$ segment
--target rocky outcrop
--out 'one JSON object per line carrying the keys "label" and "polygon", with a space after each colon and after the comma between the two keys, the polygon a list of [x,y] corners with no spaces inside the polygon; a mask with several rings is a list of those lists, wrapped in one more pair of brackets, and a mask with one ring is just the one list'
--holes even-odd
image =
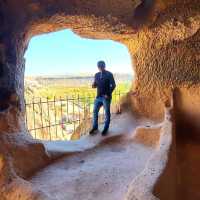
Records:
{"label": "rocky outcrop", "polygon": [[[196,133],[200,131],[198,126],[199,118],[199,101],[200,71],[199,67],[200,61],[199,31],[200,23],[200,5],[199,0],[103,0],[95,0],[91,1],[85,0],[30,0],[26,1],[8,0],[1,0],[0,5],[0,114],[0,169],[1,171],[0,182],[4,185],[3,190],[15,180],[22,180],[36,170],[48,163],[48,157],[42,144],[26,137],[20,138],[27,133],[24,126],[24,66],[25,61],[23,56],[31,37],[38,34],[59,30],[65,28],[70,28],[81,36],[93,38],[112,39],[124,43],[129,49],[132,56],[136,78],[128,98],[128,106],[131,107],[135,115],[144,116],[161,122],[164,118],[164,110],[165,106],[170,106],[172,97],[174,98],[175,114],[175,119],[177,122],[177,129],[178,131],[184,122],[189,122],[187,129],[192,130]],[[187,180],[181,180],[184,186],[187,185]],[[184,167],[180,169],[182,175]],[[32,161],[37,158],[37,162]],[[5,196],[4,199],[10,199]]]}
{"label": "rocky outcrop", "polygon": [[166,8],[165,11],[160,14],[155,21],[149,28],[145,28],[129,40],[127,40],[127,44],[133,56],[133,61],[135,65],[136,79],[135,85],[133,89],[137,95],[133,95],[132,101],[135,110],[152,118],[158,119],[163,116],[163,106],[169,104],[169,100],[172,94],[172,91],[177,87],[186,87],[188,90],[194,86],[198,87],[200,75],[199,66],[199,55],[198,57],[199,47],[198,41],[199,35],[199,6],[198,2],[191,3],[186,1],[176,2],[176,5]]}
{"label": "rocky outcrop", "polygon": [[[153,118],[158,119],[162,117],[164,112],[164,105],[168,103],[171,95],[171,91],[176,87],[184,86],[188,84],[197,84],[199,77],[198,65],[200,56],[196,55],[199,49],[198,41],[199,35],[199,4],[198,0],[190,2],[190,0],[180,1],[167,1],[161,0],[153,1],[119,1],[77,1],[40,1],[23,3],[22,1],[19,7],[12,1],[3,1],[0,8],[2,13],[1,22],[6,26],[2,26],[0,42],[2,71],[1,86],[5,94],[2,94],[2,102],[8,103],[9,95],[17,95],[16,101],[19,105],[18,107],[23,109],[23,90],[24,52],[31,37],[35,35],[65,28],[71,28],[80,35],[95,38],[108,38],[119,41],[127,45],[133,58],[134,69],[136,73],[136,78],[133,90],[138,95],[133,95],[132,102],[135,112]],[[147,92],[153,94],[147,96]],[[2,109],[7,105],[1,105]]]}
{"label": "rocky outcrop", "polygon": [[26,199],[29,194],[32,198],[34,197],[31,185],[23,179],[26,178],[26,179],[30,176],[36,171],[43,167],[49,163],[50,159],[43,145],[37,141],[32,139],[27,133],[23,132],[24,133],[15,133],[11,134],[5,133],[0,135],[0,183],[1,191],[0,189],[1,199],[10,199],[8,200],[21,199],[19,198]]}

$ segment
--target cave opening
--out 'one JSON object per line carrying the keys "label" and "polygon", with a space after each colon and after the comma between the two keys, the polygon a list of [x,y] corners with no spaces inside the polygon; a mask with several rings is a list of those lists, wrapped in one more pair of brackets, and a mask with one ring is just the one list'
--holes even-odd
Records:
{"label": "cave opening", "polygon": [[[68,28],[63,30],[35,36],[31,39],[25,54],[25,76],[24,80],[25,88],[24,92],[25,100],[25,118],[26,126],[28,130],[34,138],[42,140],[75,140],[86,134],[90,128],[92,115],[93,104],[96,94],[96,90],[92,89],[91,86],[94,79],[94,75],[98,70],[96,65],[99,60],[104,60],[106,63],[106,69],[114,74],[115,79],[117,86],[113,94],[111,110],[112,114],[120,113],[119,105],[121,97],[125,96],[130,89],[134,76],[132,68],[131,58],[127,48],[123,44],[109,40],[96,40],[81,38]],[[104,118],[104,112],[101,108],[99,121],[103,124]]]}

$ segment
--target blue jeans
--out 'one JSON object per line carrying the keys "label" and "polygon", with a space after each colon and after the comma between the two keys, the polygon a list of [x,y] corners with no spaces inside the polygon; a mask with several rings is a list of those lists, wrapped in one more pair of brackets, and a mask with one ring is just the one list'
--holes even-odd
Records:
{"label": "blue jeans", "polygon": [[98,114],[101,107],[102,106],[104,107],[105,113],[105,119],[104,130],[108,130],[110,123],[110,118],[111,114],[110,113],[110,109],[111,99],[107,99],[104,97],[97,97],[95,100],[94,104],[93,115],[93,128],[96,129],[98,128]]}

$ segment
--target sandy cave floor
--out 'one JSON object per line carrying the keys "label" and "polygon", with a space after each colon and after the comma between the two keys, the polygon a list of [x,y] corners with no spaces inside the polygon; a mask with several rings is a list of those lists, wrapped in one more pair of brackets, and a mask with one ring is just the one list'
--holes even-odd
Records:
{"label": "sandy cave floor", "polygon": [[136,143],[133,138],[134,131],[139,122],[129,116],[129,114],[123,114],[112,121],[110,132],[110,136],[102,142],[102,137],[99,135],[91,137],[87,136],[84,140],[100,141],[97,146],[65,157],[48,166],[34,175],[29,181],[38,189],[45,193],[50,199],[61,200],[121,200],[125,198],[129,185],[137,175],[141,173],[145,167],[152,154],[156,149]]}

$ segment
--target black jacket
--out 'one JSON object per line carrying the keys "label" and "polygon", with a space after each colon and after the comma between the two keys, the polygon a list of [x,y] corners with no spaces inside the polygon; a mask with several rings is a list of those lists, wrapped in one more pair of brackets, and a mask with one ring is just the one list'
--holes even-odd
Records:
{"label": "black jacket", "polygon": [[108,71],[104,70],[106,71],[96,73],[95,76],[94,80],[93,87],[96,87],[97,89],[97,97],[101,97],[105,95],[106,95],[111,98],[112,97],[112,93],[116,86],[114,78],[112,73]]}

